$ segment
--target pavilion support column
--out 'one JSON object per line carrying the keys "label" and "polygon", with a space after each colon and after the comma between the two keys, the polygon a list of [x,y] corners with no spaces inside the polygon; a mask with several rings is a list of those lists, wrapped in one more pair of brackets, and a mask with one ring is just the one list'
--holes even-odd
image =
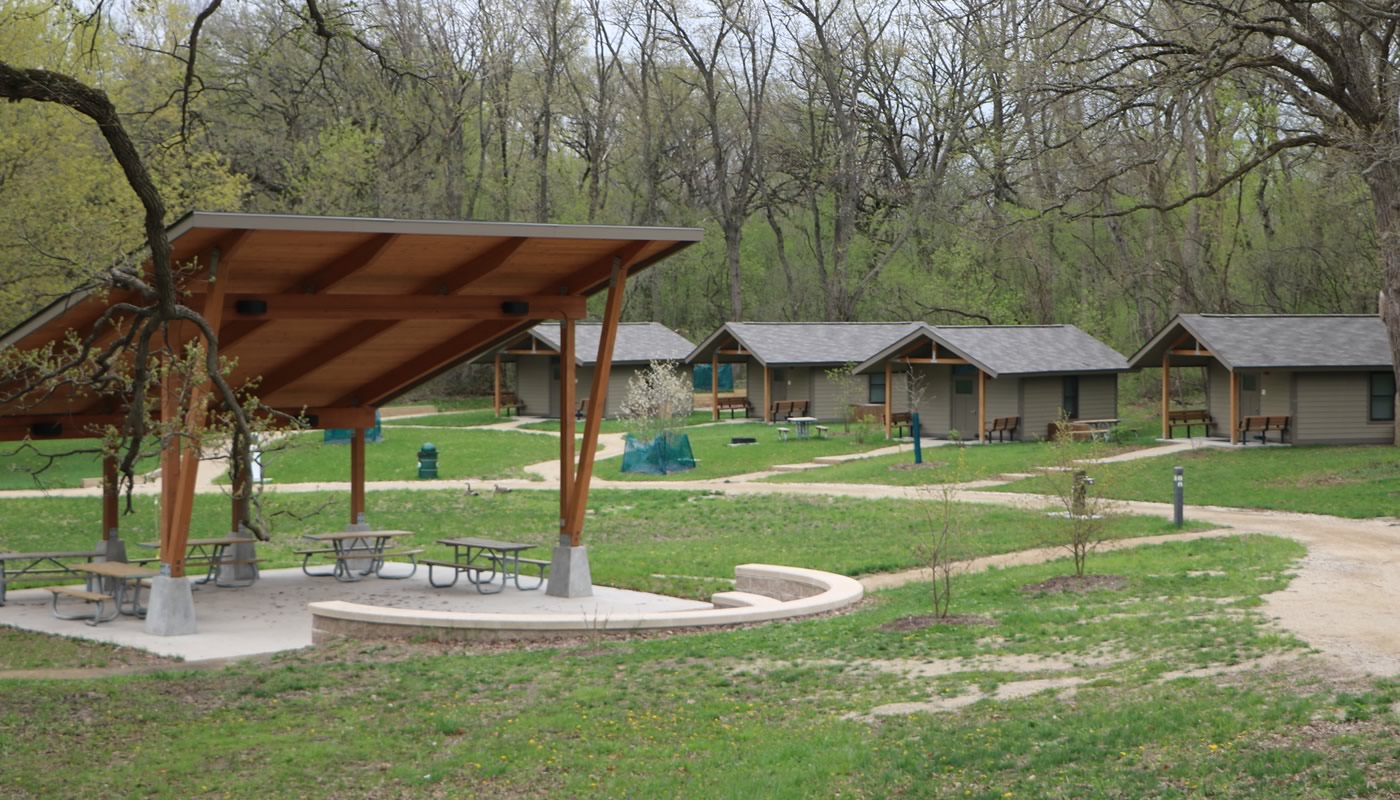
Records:
{"label": "pavilion support column", "polygon": [[[577,473],[569,497],[564,531],[553,553],[547,594],[557,597],[586,597],[592,595],[591,571],[586,547],[582,545],[582,535],[601,425],[606,407],[608,383],[621,313],[628,266],[621,258],[614,258],[587,407]],[[571,350],[568,356],[572,359],[573,336],[571,331],[569,341]],[[571,447],[573,426],[567,428]],[[566,320],[566,325],[572,328],[573,320]],[[568,481],[565,473],[561,485]]]}
{"label": "pavilion support column", "polygon": [[499,351],[494,358],[493,403],[494,415],[499,418],[501,409],[501,357]]}
{"label": "pavilion support column", "polygon": [[1170,353],[1164,351],[1162,365],[1161,408],[1161,421],[1162,439],[1170,439],[1170,422],[1169,418],[1170,402]]}
{"label": "pavilion support column", "polygon": [[367,523],[365,511],[366,457],[366,429],[357,427],[353,429],[350,445],[351,462],[350,525],[358,525]]}
{"label": "pavilion support column", "polygon": [[1230,441],[1232,445],[1239,443],[1239,376],[1234,369],[1229,369],[1230,393]]}
{"label": "pavilion support column", "polygon": [[[575,448],[575,352],[576,329],[574,320],[566,319],[561,322],[560,331],[559,379],[560,429],[560,482],[559,545],[572,547],[572,537],[568,529],[572,495],[574,486]],[[595,366],[595,377],[602,374]]]}
{"label": "pavilion support column", "polygon": [[885,431],[885,435],[887,439],[891,438],[892,430],[892,360],[888,360],[885,365],[884,413]]}
{"label": "pavilion support column", "polygon": [[771,372],[768,366],[764,364],[764,406],[763,417],[765,422],[769,423],[773,422],[772,415],[772,381]]}
{"label": "pavilion support column", "polygon": [[984,444],[987,440],[986,417],[986,373],[980,369],[978,372],[978,440]]}
{"label": "pavilion support column", "polygon": [[718,347],[712,357],[712,379],[711,383],[712,405],[712,420],[719,420],[719,410],[718,406],[719,392],[719,381],[718,372],[719,366]]}
{"label": "pavilion support column", "polygon": [[103,460],[103,477],[102,536],[96,550],[104,554],[103,559],[109,561],[126,561],[125,548],[119,534],[119,489],[118,460],[115,455],[106,455]]}

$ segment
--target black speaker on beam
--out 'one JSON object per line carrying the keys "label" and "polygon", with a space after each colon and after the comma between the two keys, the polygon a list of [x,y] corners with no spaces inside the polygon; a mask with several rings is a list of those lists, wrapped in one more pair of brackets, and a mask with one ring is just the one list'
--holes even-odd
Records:
{"label": "black speaker on beam", "polygon": [[234,309],[237,314],[243,316],[258,316],[265,315],[268,309],[268,305],[266,301],[252,298],[244,298],[236,301],[234,305]]}
{"label": "black speaker on beam", "polygon": [[64,430],[62,422],[42,422],[31,424],[30,429],[31,435],[37,438],[50,438],[62,436]]}
{"label": "black speaker on beam", "polygon": [[502,313],[514,316],[523,316],[529,313],[529,303],[525,301],[504,301],[501,305]]}

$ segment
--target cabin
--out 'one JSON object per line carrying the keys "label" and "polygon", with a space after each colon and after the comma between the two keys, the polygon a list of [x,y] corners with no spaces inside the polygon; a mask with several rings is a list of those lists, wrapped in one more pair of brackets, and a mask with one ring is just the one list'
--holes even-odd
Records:
{"label": "cabin", "polygon": [[799,322],[729,322],[717,329],[686,357],[687,364],[711,363],[715,370],[723,363],[742,365],[746,377],[747,397],[754,412],[770,422],[775,411],[782,417],[795,401],[804,415],[826,420],[842,420],[851,401],[866,402],[875,396],[873,387],[861,386],[861,398],[845,397],[848,392],[828,372],[856,365],[923,324],[915,322],[835,323]]}
{"label": "cabin", "polygon": [[1117,351],[1073,325],[987,325],[943,326],[921,325],[857,366],[855,373],[868,378],[875,398],[878,386],[891,418],[919,411],[921,435],[939,437],[955,434],[965,439],[1034,440],[1054,435],[1062,414],[1070,419],[1110,427],[1117,423],[1118,375],[1129,370],[1127,359]]}
{"label": "cabin", "polygon": [[[558,324],[541,324],[516,337],[494,352],[496,410],[499,415],[507,406],[535,416],[560,417],[560,328]],[[607,403],[603,416],[616,417],[626,397],[629,379],[656,361],[683,362],[694,347],[693,343],[670,328],[655,322],[619,323],[608,382]],[[598,324],[578,323],[576,327],[576,397],[581,400],[588,395],[594,378],[601,328]],[[505,364],[515,364],[514,390],[506,389],[502,375]]]}
{"label": "cabin", "polygon": [[[1385,325],[1377,315],[1255,315],[1178,314],[1131,358],[1132,369],[1161,368],[1163,386],[1163,438],[1172,438],[1171,420],[1189,413],[1201,418],[1208,436],[1247,444],[1262,439],[1303,444],[1390,444],[1395,442],[1396,387],[1390,345]],[[1186,409],[1169,396],[1172,371],[1195,368],[1204,371],[1206,395],[1203,407]]]}

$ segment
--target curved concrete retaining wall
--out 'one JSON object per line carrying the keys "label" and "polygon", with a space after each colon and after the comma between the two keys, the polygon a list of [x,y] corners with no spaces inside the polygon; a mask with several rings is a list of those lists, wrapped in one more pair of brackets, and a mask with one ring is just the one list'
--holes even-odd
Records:
{"label": "curved concrete retaining wall", "polygon": [[508,614],[414,610],[337,601],[309,603],[313,619],[313,641],[320,642],[340,637],[363,638],[426,638],[438,640],[489,640],[553,638],[602,631],[668,630],[751,623],[813,615],[852,606],[863,597],[863,586],[852,578],[821,571],[773,565],[749,564],[736,567],[736,591],[716,595],[716,608],[684,611],[613,614],[601,619],[583,614]]}

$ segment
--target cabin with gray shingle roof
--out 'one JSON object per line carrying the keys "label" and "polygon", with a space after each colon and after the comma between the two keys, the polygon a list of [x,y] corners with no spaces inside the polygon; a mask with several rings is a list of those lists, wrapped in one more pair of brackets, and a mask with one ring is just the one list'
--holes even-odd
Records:
{"label": "cabin with gray shingle roof", "polygon": [[[561,345],[559,324],[542,324],[522,334],[487,356],[498,359],[503,368],[496,373],[509,372],[507,365],[514,364],[513,381],[509,375],[502,379],[502,391],[512,391],[524,406],[523,413],[551,417],[559,417],[559,353]],[[664,325],[654,322],[619,324],[610,373],[605,416],[615,417],[627,395],[628,382],[638,372],[647,368],[654,361],[684,362],[694,346],[689,340]],[[591,390],[601,329],[600,324],[578,323],[575,328],[576,398],[585,399]]]}
{"label": "cabin with gray shingle roof", "polygon": [[857,365],[855,372],[873,383],[892,386],[889,407],[893,413],[918,411],[923,435],[946,436],[956,431],[963,439],[979,438],[997,418],[1016,418],[1013,440],[1043,439],[1053,433],[1062,413],[1071,420],[1116,420],[1118,402],[1118,375],[1130,369],[1124,356],[1073,325],[982,325],[948,326],[921,325]]}
{"label": "cabin with gray shingle roof", "polygon": [[[1341,444],[1394,443],[1396,395],[1389,340],[1384,323],[1375,315],[1251,315],[1179,314],[1130,359],[1132,369],[1159,368],[1166,374],[1184,368],[1199,368],[1205,371],[1210,435],[1243,442],[1240,427],[1246,417],[1266,416],[1288,417],[1289,440],[1299,444]],[[1163,418],[1174,407],[1168,391],[1163,398]],[[1163,438],[1170,435],[1164,424]]]}
{"label": "cabin with gray shingle roof", "polygon": [[[756,413],[767,418],[776,402],[804,400],[809,402],[808,415],[826,420],[841,419],[848,400],[842,397],[842,388],[827,375],[829,370],[859,363],[921,325],[917,322],[833,323],[809,322],[729,322],[717,329],[689,354],[687,363],[738,364],[744,367],[747,396]],[[874,390],[862,386],[862,396]]]}

